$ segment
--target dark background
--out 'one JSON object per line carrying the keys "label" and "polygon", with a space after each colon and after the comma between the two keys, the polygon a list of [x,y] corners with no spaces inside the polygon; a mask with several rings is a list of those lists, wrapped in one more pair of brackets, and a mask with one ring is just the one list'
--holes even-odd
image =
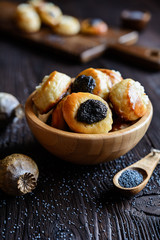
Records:
{"label": "dark background", "polygon": [[[113,161],[95,166],[77,166],[58,159],[50,154],[40,146],[31,133],[28,127],[25,119],[17,121],[15,120],[0,132],[0,158],[16,152],[26,154],[33,158],[37,163],[40,171],[40,175],[37,187],[33,193],[18,197],[9,197],[0,191],[0,239],[15,240],[31,239],[52,240],[86,239],[133,240],[141,239],[146,240],[160,239],[160,194],[159,165],[155,170],[147,186],[139,194],[134,197],[127,198],[122,196],[114,190],[112,180],[114,175],[123,168],[135,162],[150,152],[151,147],[160,148],[160,110],[159,106],[160,96],[160,73],[149,68],[143,68],[133,63],[127,62],[110,54],[105,54],[101,57],[85,64],[81,64],[56,55],[52,52],[33,47],[11,38],[2,34],[0,41],[0,91],[12,93],[23,105],[29,95],[41,81],[44,76],[55,70],[65,73],[73,77],[86,68],[90,67],[114,69],[120,71],[124,78],[132,78],[140,82],[144,87],[153,105],[154,111],[154,115],[149,129],[146,134],[136,147],[125,155]],[[123,9],[142,10],[147,10],[151,12],[152,18],[146,29],[140,33],[138,44],[150,47],[160,47],[160,4],[159,0],[143,0],[127,1],[117,0],[107,1],[101,0],[91,1],[71,1],[62,0],[53,2],[59,5],[64,13],[73,15],[80,18],[93,17],[99,17],[106,21],[108,25],[117,28],[121,27],[120,22],[120,14]]]}

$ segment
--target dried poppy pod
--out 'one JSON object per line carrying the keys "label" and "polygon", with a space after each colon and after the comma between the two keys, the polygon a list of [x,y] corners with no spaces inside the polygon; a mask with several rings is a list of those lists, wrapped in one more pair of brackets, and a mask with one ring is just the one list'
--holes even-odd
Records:
{"label": "dried poppy pod", "polygon": [[24,111],[23,107],[19,102],[16,97],[8,93],[2,92],[0,92],[0,128],[8,124],[9,121],[14,117],[16,117],[20,119],[24,117]]}
{"label": "dried poppy pod", "polygon": [[10,195],[23,195],[30,192],[35,188],[37,184],[37,180],[39,175],[39,171],[36,163],[29,157],[25,155],[21,154],[13,154],[6,157],[2,160],[0,160],[0,189],[1,189],[6,193]]}

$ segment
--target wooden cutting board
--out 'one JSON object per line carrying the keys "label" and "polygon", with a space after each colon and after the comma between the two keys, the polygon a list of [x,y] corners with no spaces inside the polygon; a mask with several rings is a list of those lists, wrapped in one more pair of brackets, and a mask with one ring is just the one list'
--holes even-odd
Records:
{"label": "wooden cutting board", "polygon": [[4,2],[0,2],[0,30],[12,36],[22,40],[22,39],[26,41],[42,47],[43,46],[55,51],[56,53],[66,55],[78,60],[82,62],[86,62],[91,60],[101,55],[111,44],[113,49],[113,45],[117,43],[121,43],[129,45],[136,43],[138,36],[137,32],[133,31],[129,32],[129,31],[120,30],[111,28],[110,27],[106,35],[102,36],[88,36],[83,34],[79,34],[74,36],[66,36],[58,35],[52,32],[52,30],[48,28],[43,26],[39,32],[32,34],[21,33],[19,29],[18,30],[14,21],[14,16],[17,4],[10,2]]}

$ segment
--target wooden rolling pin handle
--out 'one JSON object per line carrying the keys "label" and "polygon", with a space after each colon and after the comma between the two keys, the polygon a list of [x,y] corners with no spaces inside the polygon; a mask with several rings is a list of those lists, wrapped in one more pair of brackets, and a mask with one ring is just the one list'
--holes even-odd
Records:
{"label": "wooden rolling pin handle", "polygon": [[133,46],[118,43],[114,43],[109,46],[109,48],[112,52],[117,54],[119,55],[124,59],[145,67],[150,68],[150,70],[155,69],[155,70],[159,70],[160,68],[160,49],[144,47],[136,45],[131,45]]}

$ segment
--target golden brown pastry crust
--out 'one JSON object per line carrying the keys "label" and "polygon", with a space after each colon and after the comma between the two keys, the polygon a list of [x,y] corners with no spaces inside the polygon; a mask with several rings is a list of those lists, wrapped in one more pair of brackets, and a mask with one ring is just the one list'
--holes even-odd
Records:
{"label": "golden brown pastry crust", "polygon": [[78,19],[72,16],[64,15],[62,15],[62,16],[58,24],[59,25],[56,25],[53,29],[53,31],[57,33],[57,34],[66,35],[74,35],[79,33],[80,29],[80,23]]}
{"label": "golden brown pastry crust", "polygon": [[71,83],[71,78],[65,74],[55,71],[50,74],[50,75],[45,77],[42,82],[36,89],[36,91],[32,99],[34,103],[38,109],[41,114],[45,113],[49,111],[66,93]]}
{"label": "golden brown pastry crust", "polygon": [[95,79],[96,85],[92,93],[99,96],[104,99],[106,100],[108,97],[109,92],[111,87],[111,82],[108,76],[102,72],[93,68],[90,68],[86,69],[80,73],[78,75],[76,78],[81,75],[91,76]]}
{"label": "golden brown pastry crust", "polygon": [[[73,94],[67,96],[65,101],[64,102],[63,107],[62,109],[64,118],[70,128],[71,129],[75,132],[84,133],[89,133],[87,134],[94,133],[106,133],[111,130],[112,126],[112,114],[110,109],[106,101],[105,101],[100,97],[93,94],[81,92],[77,92],[79,93],[71,93]],[[105,104],[107,108],[107,114],[106,118],[98,122],[90,124],[79,122],[81,121],[77,121],[76,116],[77,116],[77,112],[79,108],[82,103],[88,100],[89,99],[91,99],[98,100]]]}
{"label": "golden brown pastry crust", "polygon": [[42,2],[38,5],[37,3],[36,9],[43,23],[51,27],[53,27],[57,25],[60,21],[62,16],[62,12],[60,8],[54,4],[52,3],[44,2]]}
{"label": "golden brown pastry crust", "polygon": [[106,34],[108,30],[108,26],[103,20],[99,19],[95,20],[97,19],[86,19],[81,22],[81,32],[86,34],[95,35],[102,35]]}
{"label": "golden brown pastry crust", "polygon": [[57,105],[55,109],[54,111],[53,109],[52,116],[51,126],[55,128],[63,130],[67,130],[68,128],[68,127],[64,119],[62,109],[64,102],[66,98],[65,96]]}
{"label": "golden brown pastry crust", "polygon": [[108,76],[109,76],[109,78],[111,82],[111,88],[116,84],[123,80],[123,79],[120,73],[117,71],[112,70],[108,69],[102,69],[98,68],[96,69],[102,72]]}
{"label": "golden brown pastry crust", "polygon": [[29,0],[28,3],[29,4],[33,7],[35,8],[36,11],[38,7],[39,8],[42,4],[46,3],[42,0]]}
{"label": "golden brown pastry crust", "polygon": [[134,80],[130,79],[126,79],[122,81],[113,86],[109,95],[109,100],[110,100],[114,110],[119,116],[127,121],[132,121],[136,120],[141,117],[146,113],[148,102],[148,98],[146,94],[144,93],[144,89],[140,84],[139,82],[135,82]]}
{"label": "golden brown pastry crust", "polygon": [[41,26],[41,21],[38,14],[37,13],[34,8],[30,5],[26,3],[22,3],[24,4],[19,4],[17,7],[15,15],[16,25],[17,23],[18,28],[25,32],[29,33],[33,33],[39,31]]}

